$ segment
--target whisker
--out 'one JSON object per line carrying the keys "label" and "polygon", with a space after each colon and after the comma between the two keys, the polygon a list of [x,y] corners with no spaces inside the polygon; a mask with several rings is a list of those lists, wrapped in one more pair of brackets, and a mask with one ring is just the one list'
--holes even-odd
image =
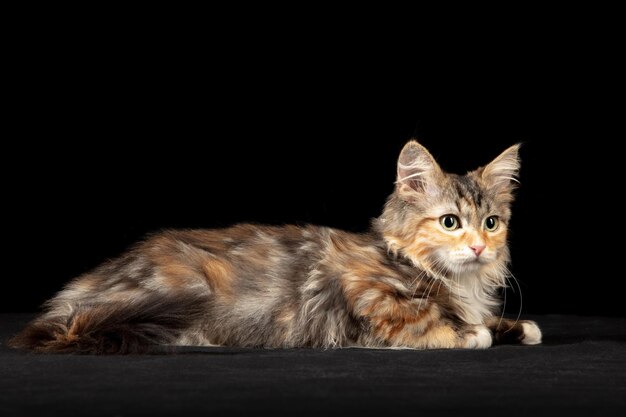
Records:
{"label": "whisker", "polygon": [[[516,319],[512,326],[508,329],[505,333],[509,331],[518,323],[521,316],[523,305],[523,300],[522,289],[520,284],[517,278],[513,275],[511,271],[507,269],[509,278],[510,277],[511,277],[517,286],[519,290],[520,301],[520,305]],[[508,282],[508,278],[507,276],[507,280]]]}
{"label": "whisker", "polygon": [[496,330],[500,330],[500,326],[504,317],[505,312],[507,303],[507,288],[506,284],[503,288],[503,307],[502,307],[500,316],[499,321],[496,327]]}

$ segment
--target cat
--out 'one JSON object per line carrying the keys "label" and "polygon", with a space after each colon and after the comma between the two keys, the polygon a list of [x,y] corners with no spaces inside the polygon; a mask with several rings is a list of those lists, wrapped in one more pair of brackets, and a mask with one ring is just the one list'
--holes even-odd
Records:
{"label": "cat", "polygon": [[242,224],[220,230],[194,230],[166,231],[151,236],[119,257],[68,283],[63,290],[45,304],[45,311],[9,342],[12,347],[43,352],[67,352],[100,354],[144,352],[175,345],[257,347],[276,348],[308,347],[427,348],[488,348],[494,343],[540,344],[542,333],[535,322],[506,319],[498,316],[501,303],[498,294],[507,282],[509,255],[506,236],[519,166],[519,145],[511,146],[489,164],[465,175],[446,174],[427,150],[414,139],[405,145],[398,159],[396,185],[379,218],[373,220],[371,230],[359,235],[325,227],[276,227]]}

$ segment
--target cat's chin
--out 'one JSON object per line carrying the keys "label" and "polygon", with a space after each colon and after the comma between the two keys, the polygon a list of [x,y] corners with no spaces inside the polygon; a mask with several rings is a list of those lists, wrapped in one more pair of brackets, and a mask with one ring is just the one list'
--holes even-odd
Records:
{"label": "cat's chin", "polygon": [[478,271],[485,266],[485,263],[481,262],[477,260],[466,260],[468,261],[454,262],[447,262],[446,267],[451,273],[455,274],[459,274],[474,273]]}

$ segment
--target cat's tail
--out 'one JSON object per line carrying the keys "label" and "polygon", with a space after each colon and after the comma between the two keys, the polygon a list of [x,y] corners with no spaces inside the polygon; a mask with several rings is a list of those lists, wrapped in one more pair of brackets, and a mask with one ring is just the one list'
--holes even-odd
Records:
{"label": "cat's tail", "polygon": [[45,314],[28,324],[26,328],[9,340],[8,345],[15,348],[31,350],[44,353],[120,354],[148,352],[160,345],[167,345],[173,343],[183,331],[191,326],[206,314],[206,296],[184,294],[152,295],[142,299],[123,302],[113,302],[105,304],[79,305],[74,308],[72,314],[66,317],[52,316]]}

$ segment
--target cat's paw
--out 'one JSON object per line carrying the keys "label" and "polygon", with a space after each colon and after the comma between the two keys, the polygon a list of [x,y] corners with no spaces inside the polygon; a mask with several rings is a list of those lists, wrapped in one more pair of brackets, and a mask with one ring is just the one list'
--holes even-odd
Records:
{"label": "cat's paw", "polygon": [[482,325],[476,325],[465,334],[462,348],[473,349],[484,349],[488,348],[492,345],[493,341],[492,333],[490,331],[486,326]]}
{"label": "cat's paw", "polygon": [[541,331],[538,326],[534,321],[523,321],[521,324],[523,331],[523,335],[521,340],[521,344],[529,345],[533,345],[540,344],[542,340],[542,335]]}

